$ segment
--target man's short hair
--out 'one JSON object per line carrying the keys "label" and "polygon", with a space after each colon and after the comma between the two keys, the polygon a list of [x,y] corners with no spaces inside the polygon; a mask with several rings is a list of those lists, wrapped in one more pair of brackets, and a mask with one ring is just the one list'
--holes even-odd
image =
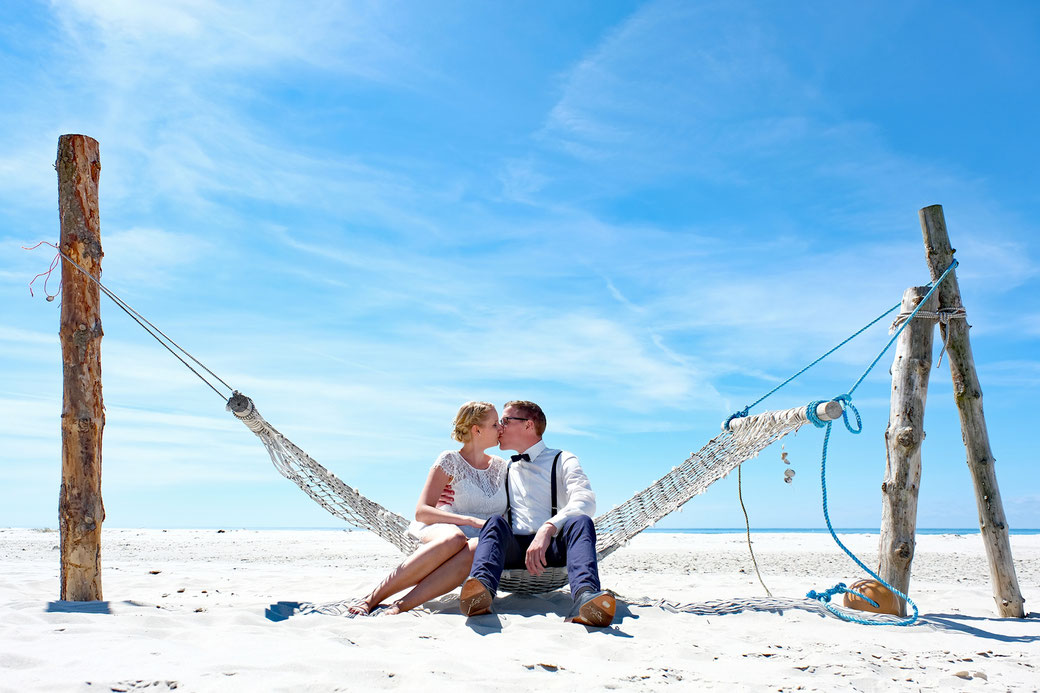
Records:
{"label": "man's short hair", "polygon": [[520,412],[523,416],[531,421],[538,436],[543,436],[546,426],[546,418],[544,413],[540,406],[533,402],[524,400],[516,400],[505,403],[504,409],[512,407]]}

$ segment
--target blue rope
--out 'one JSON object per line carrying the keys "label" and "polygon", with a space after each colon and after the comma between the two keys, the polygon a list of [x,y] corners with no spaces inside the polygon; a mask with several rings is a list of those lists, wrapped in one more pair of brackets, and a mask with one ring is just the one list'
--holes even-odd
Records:
{"label": "blue rope", "polygon": [[[806,594],[807,598],[820,601],[826,609],[836,616],[844,620],[865,625],[885,625],[910,626],[918,620],[919,612],[915,603],[907,596],[871,570],[842,543],[833,529],[828,510],[826,477],[826,460],[832,422],[822,422],[815,414],[815,408],[819,401],[809,404],[812,412],[809,418],[818,427],[825,427],[821,467],[822,507],[828,530],[840,548],[862,569],[912,608],[913,615],[896,621],[888,620],[875,620],[858,617],[836,608],[830,601],[832,596],[841,593],[851,593],[865,599],[877,608],[877,603],[861,594],[847,588],[844,583],[840,583],[822,593],[811,590]],[[843,416],[847,428],[854,433],[858,433],[863,429],[860,424],[858,430],[854,430],[849,424],[846,412]],[[847,397],[843,395],[843,403],[855,411]],[[860,415],[856,411],[857,423]]]}
{"label": "blue rope", "polygon": [[730,422],[734,419],[748,416],[749,410],[757,405],[801,375],[871,327],[893,311],[899,308],[901,304],[897,303],[866,325],[834,347],[771,390],[754,402],[746,406],[741,410],[733,414],[725,421],[723,428],[728,431]]}
{"label": "blue rope", "polygon": [[931,283],[931,288],[921,300],[909,316],[895,332],[889,341],[852,387],[846,394],[851,397],[852,394],[858,387],[911,321],[923,307],[942,282],[959,264],[957,260],[953,260],[940,277]]}
{"label": "blue rope", "polygon": [[[752,403],[728,417],[723,425],[723,430],[730,431],[730,422],[737,418],[747,417],[751,408],[757,405],[858,336],[896,309],[900,307],[901,303],[897,303],[853,334]],[[891,346],[909,323],[922,308],[941,283],[959,263],[954,259],[937,280],[930,283],[930,289],[907,319],[893,335],[889,342],[881,351],[847,393],[850,403],[852,394]],[[845,423],[848,428],[848,420],[845,416]],[[857,421],[859,416],[857,411]]]}

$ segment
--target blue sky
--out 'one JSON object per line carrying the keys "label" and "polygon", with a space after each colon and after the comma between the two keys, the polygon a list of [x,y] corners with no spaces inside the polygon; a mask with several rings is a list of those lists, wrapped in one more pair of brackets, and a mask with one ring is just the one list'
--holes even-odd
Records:
{"label": "blue sky", "polygon": [[[59,134],[78,131],[100,141],[103,281],[235,387],[252,396],[268,420],[347,482],[400,513],[409,514],[431,461],[446,447],[454,411],[467,399],[536,399],[550,416],[547,442],[579,453],[605,511],[665,473],[716,433],[720,422],[895,303],[906,287],[928,281],[916,210],[943,203],[954,246],[1005,507],[1012,528],[1040,528],[1033,406],[1040,384],[1040,188],[1037,184],[1040,8],[1029,2],[825,2],[323,3],[78,1],[6,3],[0,23],[0,122],[5,146],[0,151],[0,526],[55,526],[60,468],[61,371],[57,304],[30,297],[26,284],[54,255],[20,247],[58,238],[54,153]],[[110,303],[104,303],[104,485],[108,525],[119,527],[335,526],[339,525],[273,469],[261,444],[223,410],[221,401]],[[832,519],[841,527],[878,526],[891,354],[855,393],[866,427],[861,437],[835,432],[828,467]],[[978,521],[946,363],[932,372],[918,524],[924,527],[972,527]],[[819,465],[821,434],[810,427],[784,443],[798,476],[785,485],[779,445],[744,466],[744,496],[754,527],[821,527]],[[782,409],[847,391],[888,338],[883,324],[764,403]],[[734,474],[661,524],[673,527],[740,527]]]}

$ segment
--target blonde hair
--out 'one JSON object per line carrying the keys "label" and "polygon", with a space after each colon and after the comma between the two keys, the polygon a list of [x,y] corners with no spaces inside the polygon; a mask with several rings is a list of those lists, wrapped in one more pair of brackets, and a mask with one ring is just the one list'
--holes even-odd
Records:
{"label": "blonde hair", "polygon": [[470,441],[472,437],[471,429],[472,425],[480,425],[494,408],[493,403],[482,401],[470,401],[461,406],[454,420],[452,435],[453,439],[464,444]]}

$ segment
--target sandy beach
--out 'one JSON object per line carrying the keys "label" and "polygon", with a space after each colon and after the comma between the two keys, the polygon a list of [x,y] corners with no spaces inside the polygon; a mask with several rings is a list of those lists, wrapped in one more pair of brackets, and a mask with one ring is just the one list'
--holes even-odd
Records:
{"label": "sandy beach", "polygon": [[[394,549],[371,534],[351,531],[157,530],[105,529],[103,543],[103,585],[107,602],[77,604],[58,601],[58,533],[44,530],[0,529],[0,691],[317,691],[431,688],[468,691],[570,690],[1036,690],[1040,684],[1040,620],[1032,601],[1040,589],[1040,535],[1012,535],[1017,570],[1030,619],[997,618],[982,543],[978,535],[919,536],[911,594],[922,612],[920,623],[910,627],[853,625],[840,620],[804,598],[805,592],[863,578],[827,534],[755,534],[754,547],[771,599],[756,579],[743,534],[643,534],[601,564],[603,583],[619,595],[619,615],[611,629],[596,631],[562,622],[570,601],[566,591],[538,597],[503,596],[496,604],[496,614],[466,621],[452,594],[403,616],[353,618],[304,613],[273,621],[269,610],[279,602],[331,603],[358,595],[401,558]],[[869,565],[876,564],[877,536],[848,534],[842,540]]]}

